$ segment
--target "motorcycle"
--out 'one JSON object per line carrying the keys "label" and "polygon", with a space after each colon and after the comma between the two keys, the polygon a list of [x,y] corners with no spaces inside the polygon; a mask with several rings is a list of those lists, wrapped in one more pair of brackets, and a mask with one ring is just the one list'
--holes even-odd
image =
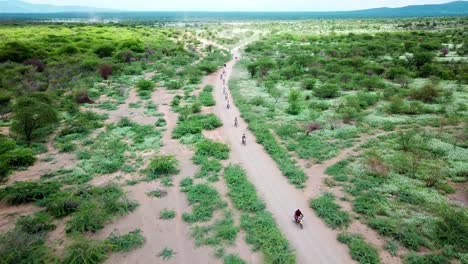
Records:
{"label": "motorcycle", "polygon": [[246,143],[246,138],[244,138],[246,137],[242,138],[242,143],[245,147]]}
{"label": "motorcycle", "polygon": [[299,223],[300,228],[303,229],[303,220],[304,216],[302,215],[294,219],[294,223],[295,221],[298,225]]}

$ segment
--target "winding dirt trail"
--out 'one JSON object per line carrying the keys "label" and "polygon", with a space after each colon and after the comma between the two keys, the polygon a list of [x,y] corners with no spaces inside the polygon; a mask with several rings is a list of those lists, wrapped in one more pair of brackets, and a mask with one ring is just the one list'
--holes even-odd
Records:
{"label": "winding dirt trail", "polygon": [[[219,77],[211,84],[215,87],[214,96],[217,103],[214,109],[215,114],[221,119],[224,125],[218,132],[218,137],[231,144],[231,162],[240,164],[245,168],[250,180],[256,187],[259,193],[265,202],[268,210],[273,214],[279,227],[290,242],[296,252],[298,263],[354,263],[349,254],[347,247],[336,240],[337,232],[330,229],[316,216],[308,204],[309,194],[292,186],[282,174],[276,164],[266,152],[261,145],[256,143],[255,137],[247,128],[246,122],[239,118],[239,127],[235,128],[233,124],[234,117],[240,117],[239,110],[231,102],[231,108],[227,110],[223,90],[223,84]],[[304,229],[300,230],[292,220],[293,211],[299,207],[305,215]],[[230,77],[235,60],[230,60],[226,66],[226,82]],[[243,132],[247,138],[247,145],[243,147],[240,143]],[[239,50],[234,48],[233,53],[235,57],[240,58]],[[230,103],[233,99],[229,95]],[[217,76],[223,71],[219,70]]]}

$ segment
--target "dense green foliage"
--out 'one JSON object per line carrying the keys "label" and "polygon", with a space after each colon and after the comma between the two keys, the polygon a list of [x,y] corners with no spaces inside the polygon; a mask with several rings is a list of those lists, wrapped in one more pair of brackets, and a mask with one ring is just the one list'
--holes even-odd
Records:
{"label": "dense green foliage", "polygon": [[265,205],[258,196],[254,187],[247,179],[245,172],[239,165],[229,165],[224,172],[224,177],[228,185],[229,192],[228,193],[235,207],[242,212],[241,221],[241,226],[247,233],[246,241],[262,251],[265,257],[265,261],[269,263],[295,263],[295,257],[291,250],[288,242],[281,233],[277,227],[275,222],[271,214],[265,210]]}
{"label": "dense green foliage", "polygon": [[147,174],[148,179],[156,179],[161,177],[164,176],[176,174],[179,172],[178,163],[178,161],[175,156],[169,155],[160,155],[162,156],[157,156],[152,159],[146,170],[148,175]]}
{"label": "dense green foliage", "polygon": [[332,228],[345,227],[345,228],[350,224],[351,220],[349,214],[346,212],[341,210],[340,206],[335,202],[335,197],[330,193],[326,193],[321,196],[310,201],[310,207],[314,209],[319,217],[323,218],[326,223]]}
{"label": "dense green foliage", "polygon": [[357,260],[361,264],[376,264],[380,263],[380,261],[377,250],[372,246],[366,242],[361,235],[341,233],[338,237],[339,241],[345,244],[350,248],[350,252],[353,259]]}

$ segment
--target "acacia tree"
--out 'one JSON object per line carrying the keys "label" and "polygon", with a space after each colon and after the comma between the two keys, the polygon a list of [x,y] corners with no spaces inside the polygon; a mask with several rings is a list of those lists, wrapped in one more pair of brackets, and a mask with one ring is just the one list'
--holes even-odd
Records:
{"label": "acacia tree", "polygon": [[51,99],[44,93],[37,93],[24,96],[17,99],[13,107],[14,113],[12,127],[12,131],[24,137],[30,146],[33,139],[42,136],[45,129],[58,122],[58,116],[57,112],[52,105],[53,103]]}

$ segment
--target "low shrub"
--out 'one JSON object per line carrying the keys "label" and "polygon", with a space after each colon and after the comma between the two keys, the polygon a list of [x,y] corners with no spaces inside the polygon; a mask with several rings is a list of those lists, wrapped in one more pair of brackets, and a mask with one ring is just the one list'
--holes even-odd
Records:
{"label": "low shrub", "polygon": [[112,216],[108,213],[99,205],[95,203],[87,203],[82,205],[81,205],[79,210],[73,214],[71,219],[66,223],[66,227],[65,229],[67,233],[72,233],[76,232],[80,233],[87,232],[95,232],[103,228],[105,223],[110,220]]}
{"label": "low shrub", "polygon": [[206,85],[201,93],[200,92],[199,99],[200,103],[205,106],[214,106],[216,103],[213,97],[212,90],[213,92],[213,86],[209,85],[207,85],[207,87]]}
{"label": "low shrub", "polygon": [[55,229],[57,227],[51,222],[53,222],[52,217],[48,214],[44,212],[39,212],[33,215],[25,216],[24,216],[18,219],[16,223],[16,227],[20,229],[20,230],[29,234],[39,234],[47,232]]}
{"label": "low shrub", "polygon": [[254,246],[254,248],[260,249],[264,255],[264,259],[265,263],[280,264],[296,263],[296,260],[287,240],[283,236],[277,226],[271,214],[265,211],[262,211],[251,214],[245,213],[241,215],[241,227],[246,231],[246,241]]}
{"label": "low shrub", "polygon": [[111,246],[111,250],[117,252],[127,252],[140,247],[145,243],[145,237],[141,234],[141,230],[139,229],[135,229],[137,230],[132,231],[127,234],[123,235],[119,235],[113,232],[106,240],[107,243]]}
{"label": "low shrub", "polygon": [[4,163],[5,164],[11,168],[16,168],[27,167],[33,165],[36,160],[33,153],[31,149],[25,148],[15,148],[15,149],[8,151],[4,154],[0,154],[0,163]]}
{"label": "low shrub", "polygon": [[45,237],[41,234],[29,234],[18,229],[14,229],[0,235],[0,263],[4,263],[8,264],[13,263],[23,264],[32,263],[43,264],[52,263],[56,263],[57,261],[52,255],[50,251],[45,244]]}
{"label": "low shrub", "polygon": [[61,192],[55,193],[50,195],[46,198],[38,202],[38,206],[44,206],[49,213],[55,217],[60,218],[68,215],[76,211],[82,202],[82,199],[73,193],[71,192]]}
{"label": "low shrub", "polygon": [[322,218],[327,224],[329,226],[335,229],[339,227],[346,228],[350,224],[351,220],[350,215],[346,212],[341,210],[339,205],[335,201],[335,197],[330,193],[325,193],[325,194],[317,198],[310,200],[310,207],[314,209],[318,216]]}
{"label": "low shrub", "polygon": [[225,204],[221,199],[220,194],[213,188],[206,184],[196,184],[186,188],[187,192],[187,198],[189,203],[192,207],[192,213],[183,213],[183,220],[187,222],[201,222],[208,221],[212,218],[214,211],[221,208],[225,206]]}
{"label": "low shrub", "polygon": [[137,85],[139,93],[140,92],[149,92],[153,91],[154,87],[154,83],[152,81],[141,79],[143,80],[139,80],[136,85]]}
{"label": "low shrub", "polygon": [[6,187],[0,190],[0,199],[5,200],[10,204],[18,204],[31,202],[40,200],[45,198],[50,195],[59,191],[61,184],[55,181],[46,182],[38,181],[33,181],[29,182],[23,181],[18,181],[13,184]]}
{"label": "low shrub", "polygon": [[339,94],[339,88],[337,85],[333,84],[324,84],[326,85],[319,86],[314,89],[314,95],[320,98],[324,98],[325,99],[337,97]]}
{"label": "low shrub", "polygon": [[246,262],[237,255],[232,254],[228,254],[230,255],[225,256],[223,262],[224,260],[224,264],[244,264],[248,263]]}
{"label": "low shrub", "polygon": [[255,212],[260,211],[265,209],[265,205],[258,196],[255,188],[248,180],[246,176],[245,172],[240,166],[236,165],[229,165],[224,171],[224,178],[229,188],[228,195],[232,200],[235,207],[240,210],[250,212]]}
{"label": "low shrub", "polygon": [[197,134],[202,132],[202,130],[212,130],[221,126],[222,126],[222,122],[214,114],[210,114],[204,115],[196,114],[198,115],[192,115],[188,117],[183,119],[179,118],[178,126],[173,130],[172,138],[178,139],[186,135],[191,134]]}
{"label": "low shrub", "polygon": [[436,254],[431,253],[423,255],[420,255],[416,253],[412,252],[406,256],[404,260],[404,264],[448,264],[452,263],[451,261],[444,256]]}
{"label": "low shrub", "polygon": [[206,139],[196,144],[196,148],[195,159],[196,161],[197,157],[203,156],[210,157],[217,159],[224,160],[228,158],[229,156],[229,146],[220,142],[216,142],[211,140]]}
{"label": "low shrub", "polygon": [[80,236],[71,244],[65,248],[65,257],[63,261],[64,264],[79,264],[100,263],[108,258],[109,245],[100,241],[90,239]]}
{"label": "low shrub", "polygon": [[347,181],[348,179],[347,173],[346,172],[346,168],[349,163],[349,160],[342,160],[329,167],[325,170],[325,173],[331,176],[337,181]]}
{"label": "low shrub", "polygon": [[355,234],[340,233],[338,236],[338,240],[345,244],[349,247],[352,258],[362,264],[376,264],[380,263],[378,252],[376,248],[366,242],[361,235]]}
{"label": "low shrub", "polygon": [[173,210],[163,209],[160,213],[160,217],[158,218],[166,220],[175,218],[176,214],[177,213]]}
{"label": "low shrub", "polygon": [[179,163],[175,156],[171,155],[160,155],[162,156],[157,156],[152,159],[146,170],[148,179],[152,180],[162,177],[160,176],[164,176],[176,174],[179,172]]}
{"label": "low shrub", "polygon": [[234,225],[234,221],[231,212],[226,212],[223,218],[215,221],[212,225],[202,226],[195,226],[192,231],[192,236],[195,240],[197,246],[205,245],[218,246],[225,242],[229,244],[233,244],[236,240],[239,229],[238,227]]}

